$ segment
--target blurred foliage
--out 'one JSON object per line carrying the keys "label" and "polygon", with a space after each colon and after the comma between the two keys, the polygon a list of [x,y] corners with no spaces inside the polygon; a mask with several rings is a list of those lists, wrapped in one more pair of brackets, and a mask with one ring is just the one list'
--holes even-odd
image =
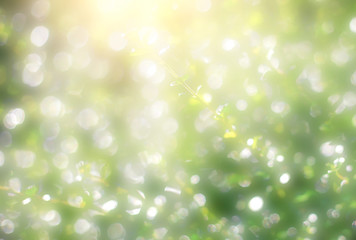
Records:
{"label": "blurred foliage", "polygon": [[214,239],[355,239],[356,212],[355,185],[356,72],[355,68],[356,24],[356,3],[352,1],[316,0],[226,0],[222,1],[204,0],[187,1],[163,0],[80,0],[76,1],[39,0],[35,1],[1,1],[0,6],[0,175],[0,239],[176,239],[183,240]]}

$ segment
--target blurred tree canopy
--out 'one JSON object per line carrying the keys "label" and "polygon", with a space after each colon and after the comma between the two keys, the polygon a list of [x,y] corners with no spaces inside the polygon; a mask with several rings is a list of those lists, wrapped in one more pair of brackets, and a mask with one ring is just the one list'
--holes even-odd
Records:
{"label": "blurred tree canopy", "polygon": [[355,160],[356,148],[356,70],[355,66],[356,28],[356,2],[327,0],[220,0],[150,0],[80,0],[74,1],[38,0],[34,1],[1,1],[0,7],[0,165],[0,239],[136,239],[176,239],[180,240],[217,239],[328,239],[343,240],[356,238]]}

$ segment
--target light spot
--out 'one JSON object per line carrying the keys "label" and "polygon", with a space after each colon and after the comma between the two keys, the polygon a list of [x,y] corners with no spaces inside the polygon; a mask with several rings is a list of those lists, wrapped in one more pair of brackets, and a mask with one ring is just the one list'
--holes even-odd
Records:
{"label": "light spot", "polygon": [[181,194],[181,190],[176,188],[170,187],[166,186],[168,187],[165,187],[164,191],[167,192],[169,192],[179,195]]}
{"label": "light spot", "polygon": [[69,69],[72,65],[72,56],[69,54],[65,52],[60,52],[56,53],[53,59],[53,63],[56,69],[62,72],[68,71]]}
{"label": "light spot", "polygon": [[200,177],[197,175],[193,175],[190,179],[191,184],[198,184],[200,180]]}
{"label": "light spot", "polygon": [[74,153],[77,151],[78,147],[78,142],[76,138],[72,136],[68,137],[61,142],[61,150],[64,152],[69,154]]}
{"label": "light spot", "polygon": [[91,225],[87,220],[83,219],[79,219],[75,222],[74,226],[75,232],[79,234],[83,234],[87,232],[90,229]]}
{"label": "light spot", "polygon": [[312,223],[316,222],[318,218],[316,214],[314,213],[310,214],[308,217],[308,221],[310,221]]}
{"label": "light spot", "polygon": [[144,180],[145,171],[142,165],[138,163],[136,164],[128,163],[125,167],[125,176],[134,183],[136,184],[140,184],[144,183],[145,179]]}
{"label": "light spot", "polygon": [[38,18],[42,18],[46,16],[48,13],[50,8],[50,4],[49,1],[45,0],[41,0],[34,2],[34,3],[31,8],[31,13],[34,17]]}
{"label": "light spot", "polygon": [[255,212],[261,210],[261,209],[263,206],[263,199],[261,197],[257,196],[254,197],[249,201],[248,205],[250,209],[251,210]]}
{"label": "light spot", "polygon": [[180,236],[179,240],[190,240],[190,239],[187,235],[184,235]]}
{"label": "light spot", "polygon": [[32,151],[22,150],[16,150],[15,153],[15,159],[18,167],[25,168],[33,167],[32,166],[35,160],[36,156]]}
{"label": "light spot", "polygon": [[29,54],[26,59],[27,63],[25,67],[28,71],[34,73],[38,71],[42,65],[42,58],[37,54]]}
{"label": "light spot", "polygon": [[150,123],[146,118],[142,117],[138,117],[136,118],[135,118],[131,121],[130,122],[131,131],[134,138],[139,139],[144,139],[148,137],[150,133],[151,128],[151,124]]}
{"label": "light spot", "polygon": [[349,60],[350,59],[349,52],[344,48],[336,48],[338,49],[334,49],[331,54],[331,60],[336,64],[340,66],[346,64]]}
{"label": "light spot", "polygon": [[105,149],[109,148],[112,144],[114,139],[111,133],[107,130],[104,130],[100,129],[96,131],[95,131],[93,135],[93,138],[96,146],[101,149]]}
{"label": "light spot", "polygon": [[114,200],[110,200],[106,202],[100,207],[106,212],[108,212],[116,208],[118,204],[118,202]]}
{"label": "light spot", "polygon": [[31,198],[27,198],[23,200],[22,203],[24,205],[26,205],[30,203],[31,202]]}
{"label": "light spot", "polygon": [[166,228],[156,228],[155,230],[154,228],[153,237],[156,239],[164,239],[165,236],[168,231]]}
{"label": "light spot", "polygon": [[294,227],[290,227],[287,231],[287,235],[290,237],[292,237],[296,235],[297,233],[297,229]]}
{"label": "light spot", "polygon": [[67,168],[69,161],[68,156],[66,154],[62,153],[59,153],[55,155],[53,159],[53,164],[59,169],[63,169]]}
{"label": "light spot", "polygon": [[129,215],[133,215],[131,216],[138,215],[140,213],[141,209],[142,208],[134,208],[136,209],[126,210],[126,211]]}
{"label": "light spot", "polygon": [[62,180],[69,184],[72,184],[74,180],[74,178],[73,173],[69,170],[64,170],[66,171],[62,172],[61,177]]}
{"label": "light spot", "polygon": [[47,96],[42,100],[40,105],[41,113],[46,116],[49,117],[56,117],[60,115],[63,112],[64,108],[64,107],[61,101],[57,98],[53,96]]}
{"label": "light spot", "polygon": [[151,105],[150,109],[150,113],[151,117],[155,119],[160,118],[163,114],[167,112],[168,108],[168,104],[164,101],[156,101]]}
{"label": "light spot", "polygon": [[271,49],[275,48],[275,47],[277,43],[276,37],[272,35],[270,36],[268,36],[263,39],[263,46],[267,49]]}
{"label": "light spot", "polygon": [[67,35],[67,39],[70,44],[74,47],[77,48],[81,48],[85,46],[87,42],[89,37],[88,32],[86,29],[80,26],[76,26],[72,28],[71,28]]}
{"label": "light spot", "polygon": [[69,198],[68,196],[68,201],[69,205],[70,205],[74,207],[80,208],[83,204],[84,203],[83,198],[84,197],[78,196],[70,196]]}
{"label": "light spot", "polygon": [[244,148],[240,153],[240,157],[244,159],[245,159],[249,158],[252,154],[250,149],[248,148]]}
{"label": "light spot", "polygon": [[18,125],[22,124],[24,121],[25,117],[25,113],[23,109],[19,108],[15,108],[15,109],[10,110],[5,116],[3,120],[4,126],[9,129],[13,129]]}
{"label": "light spot", "polygon": [[351,83],[356,86],[356,71],[354,72],[353,73],[351,77]]}
{"label": "light spot", "polygon": [[94,110],[89,108],[86,108],[81,111],[80,111],[76,119],[79,126],[85,129],[89,129],[96,126],[98,124],[99,120],[99,118],[97,114]]}
{"label": "light spot", "polygon": [[211,0],[196,0],[195,3],[196,9],[200,12],[205,12],[209,11],[212,5],[212,4]]}
{"label": "light spot", "polygon": [[42,199],[45,201],[50,201],[51,199],[50,195],[48,194],[44,194],[46,195],[43,195]]}
{"label": "light spot", "polygon": [[155,75],[157,71],[157,67],[156,63],[150,60],[145,60],[141,61],[138,67],[138,69],[140,76],[147,79],[151,78]]}
{"label": "light spot", "polygon": [[48,28],[47,28],[43,26],[38,26],[34,28],[31,33],[30,39],[33,45],[37,46],[38,47],[42,47],[47,41],[49,37],[49,32]]}
{"label": "light spot", "polygon": [[139,34],[140,40],[148,45],[151,45],[155,43],[158,39],[158,34],[157,30],[153,27],[142,27],[144,28],[140,29]]}
{"label": "light spot", "polygon": [[243,53],[243,54],[238,60],[239,65],[243,68],[245,68],[245,69],[250,67],[250,59],[248,55],[246,54],[248,53]]}
{"label": "light spot", "polygon": [[107,233],[110,239],[121,239],[125,237],[126,233],[126,231],[124,227],[119,223],[114,223],[110,225],[107,230]]}
{"label": "light spot", "polygon": [[207,227],[208,231],[212,233],[219,231],[218,230],[216,225],[214,224],[209,224]]}
{"label": "light spot", "polygon": [[155,197],[154,201],[155,205],[159,206],[163,206],[166,202],[166,197],[162,195],[158,195],[160,196]]}
{"label": "light spot", "polygon": [[215,90],[221,88],[223,83],[223,76],[219,74],[214,74],[209,76],[207,81],[210,88]]}
{"label": "light spot", "polygon": [[146,217],[147,215],[147,219],[152,220],[155,218],[158,212],[157,208],[155,207],[151,207],[147,210]]}
{"label": "light spot", "polygon": [[5,162],[5,158],[4,154],[0,149],[0,167],[4,165]]}
{"label": "light spot", "polygon": [[342,145],[337,145],[335,148],[335,152],[341,154],[344,152],[344,146]]}
{"label": "light spot", "polygon": [[74,52],[73,53],[72,57],[73,63],[73,68],[78,69],[84,69],[89,65],[91,61],[91,57],[88,51],[87,51],[83,49],[82,50],[78,50]]}
{"label": "light spot", "polygon": [[350,172],[354,169],[353,168],[351,165],[347,165],[346,167],[346,171],[349,172]]}
{"label": "light spot", "polygon": [[15,226],[13,222],[9,219],[6,219],[2,220],[0,225],[2,230],[5,234],[10,234],[14,232]]}
{"label": "light spot", "polygon": [[246,143],[247,143],[248,146],[252,146],[254,144],[254,140],[251,138],[249,138]]}
{"label": "light spot", "polygon": [[113,32],[109,37],[109,46],[112,50],[117,51],[123,50],[126,46],[128,41],[127,40],[125,36],[125,34],[118,32]]}
{"label": "light spot", "polygon": [[206,198],[203,194],[199,193],[197,195],[196,193],[193,197],[195,201],[198,205],[199,206],[201,207],[205,205],[206,201]]}
{"label": "light spot", "polygon": [[275,101],[273,102],[272,102],[271,106],[271,110],[275,113],[279,114],[284,112],[287,108],[288,106],[289,105],[282,101]]}
{"label": "light spot", "polygon": [[222,46],[223,50],[228,51],[230,51],[236,47],[239,47],[239,45],[237,41],[233,39],[229,38],[225,38],[222,43]]}
{"label": "light spot", "polygon": [[10,179],[9,180],[9,188],[13,191],[18,193],[21,192],[21,183],[19,179],[17,178],[12,178]]}
{"label": "light spot", "polygon": [[248,105],[248,104],[245,100],[241,99],[237,101],[235,107],[236,105],[236,108],[240,111],[245,111],[247,109]]}
{"label": "light spot", "polygon": [[170,135],[175,133],[178,129],[179,126],[177,120],[173,118],[169,118],[163,122],[162,128],[164,132]]}
{"label": "light spot", "polygon": [[258,92],[258,90],[256,86],[254,85],[247,85],[245,88],[246,93],[250,96],[253,96],[257,94]]}
{"label": "light spot", "polygon": [[210,103],[212,100],[212,95],[208,93],[205,93],[205,95],[204,93],[202,97],[204,102],[206,103]]}
{"label": "light spot", "polygon": [[323,143],[320,148],[321,153],[325,156],[327,157],[332,156],[335,152],[335,145],[331,144],[331,142],[329,141],[324,143]]}
{"label": "light spot", "polygon": [[356,17],[355,17],[353,18],[352,18],[349,24],[349,27],[352,32],[356,33]]}
{"label": "light spot", "polygon": [[276,160],[279,162],[283,162],[284,160],[284,156],[282,155],[277,155]]}
{"label": "light spot", "polygon": [[279,181],[280,179],[280,183],[284,184],[288,183],[290,179],[290,175],[287,173],[285,173],[281,175]]}
{"label": "light spot", "polygon": [[40,85],[43,82],[44,76],[43,72],[39,70],[34,72],[33,71],[33,66],[34,68],[33,64],[30,69],[28,65],[27,64],[22,73],[22,79],[23,83],[31,87],[36,87]]}
{"label": "light spot", "polygon": [[50,211],[42,213],[40,216],[42,220],[46,222],[51,226],[55,226],[59,224],[60,224],[61,220],[61,216],[59,214],[56,210],[50,210]]}

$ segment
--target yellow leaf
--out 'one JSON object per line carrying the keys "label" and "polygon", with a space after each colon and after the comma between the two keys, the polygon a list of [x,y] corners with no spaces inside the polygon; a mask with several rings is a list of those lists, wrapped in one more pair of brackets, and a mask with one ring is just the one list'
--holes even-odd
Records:
{"label": "yellow leaf", "polygon": [[236,138],[237,136],[237,134],[233,131],[229,130],[225,132],[224,137],[225,138]]}

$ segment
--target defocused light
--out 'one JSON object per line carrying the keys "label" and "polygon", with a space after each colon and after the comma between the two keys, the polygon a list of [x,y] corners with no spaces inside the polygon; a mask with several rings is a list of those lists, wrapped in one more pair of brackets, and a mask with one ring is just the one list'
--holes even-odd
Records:
{"label": "defocused light", "polygon": [[211,0],[195,0],[196,5],[196,9],[200,12],[205,12],[209,11],[212,5],[212,4]]}
{"label": "defocused light", "polygon": [[63,153],[60,153],[56,154],[53,158],[53,164],[59,169],[63,169],[67,168],[69,161],[68,156],[65,154]]}
{"label": "defocused light", "polygon": [[56,69],[62,72],[66,71],[70,70],[69,69],[72,65],[72,56],[69,54],[65,52],[59,52],[57,53],[56,53],[53,59],[53,63]]}
{"label": "defocused light", "polygon": [[0,149],[0,167],[4,165],[5,162],[5,158],[4,154]]}
{"label": "defocused light", "polygon": [[156,239],[164,239],[164,237],[168,231],[166,228],[156,228],[155,230],[154,228],[153,237]]}
{"label": "defocused light", "polygon": [[15,158],[17,165],[18,166],[22,168],[27,168],[32,167],[32,166],[34,163],[36,155],[31,151],[22,150],[18,150],[16,151],[15,152]]}
{"label": "defocused light", "polygon": [[41,0],[34,2],[33,6],[32,4],[31,13],[32,15],[37,18],[41,18],[45,17],[48,13],[50,8],[50,4],[49,1],[45,0]]}
{"label": "defocused light", "polygon": [[331,142],[326,142],[321,145],[320,150],[323,155],[328,157],[333,155],[335,152],[335,145],[331,144]]}
{"label": "defocused light", "polygon": [[101,208],[106,212],[108,212],[116,208],[118,204],[117,201],[113,200],[112,200],[105,202],[102,206]]}
{"label": "defocused light", "polygon": [[241,99],[242,100],[238,100],[236,103],[236,108],[240,111],[245,111],[247,108],[248,104],[245,100]]}
{"label": "defocused light", "polygon": [[147,219],[152,220],[155,218],[158,212],[157,208],[155,207],[150,207],[147,211]]}
{"label": "defocused light", "polygon": [[222,46],[223,50],[227,51],[231,51],[234,48],[239,46],[237,41],[233,39],[227,38],[225,38],[222,43]]}
{"label": "defocused light", "polygon": [[23,109],[19,108],[17,108],[10,110],[5,116],[3,122],[5,127],[9,129],[13,129],[18,125],[22,124],[24,121],[25,117],[25,113]]}
{"label": "defocused light", "polygon": [[87,220],[83,219],[79,219],[75,222],[74,226],[74,229],[76,233],[81,234],[83,234],[88,231],[91,225]]}
{"label": "defocused light", "polygon": [[9,219],[3,219],[0,224],[2,231],[6,234],[10,234],[14,232],[15,226],[13,222]]}
{"label": "defocused light", "polygon": [[9,186],[12,191],[17,192],[21,192],[21,183],[19,179],[17,178],[12,178],[10,179],[9,180]]}
{"label": "defocused light", "polygon": [[176,188],[170,187],[165,187],[164,191],[173,193],[179,195],[181,194],[181,190]]}
{"label": "defocused light", "polygon": [[43,195],[42,199],[45,201],[50,201],[51,199],[50,195],[48,194],[44,194],[46,195]]}
{"label": "defocused light", "polygon": [[156,63],[150,60],[142,60],[144,61],[140,62],[138,69],[141,76],[145,78],[149,78],[153,77],[157,70],[157,67]]}
{"label": "defocused light", "polygon": [[288,183],[290,179],[290,175],[287,173],[285,173],[281,175],[280,178],[280,183],[284,184]]}
{"label": "defocused light", "polygon": [[84,108],[86,109],[81,110],[77,116],[76,120],[80,127],[84,128],[85,129],[89,129],[97,125],[99,121],[99,118],[97,114],[93,109],[89,108]]}
{"label": "defocused light", "polygon": [[316,222],[318,218],[316,214],[314,213],[310,214],[308,217],[308,221],[310,221],[312,223]]}
{"label": "defocused light", "polygon": [[196,193],[193,197],[195,201],[198,205],[199,206],[201,207],[205,205],[206,201],[206,198],[203,194],[199,193],[197,195]]}
{"label": "defocused light", "polygon": [[114,32],[110,35],[109,40],[109,44],[110,48],[114,50],[115,51],[119,51],[125,48],[127,44],[127,39],[125,38],[125,34],[118,32]]}
{"label": "defocused light", "polygon": [[254,211],[259,211],[263,206],[263,199],[261,197],[257,196],[255,197],[254,197],[250,200],[248,205],[251,210]]}
{"label": "defocused light", "polygon": [[160,196],[155,197],[154,202],[157,206],[161,206],[165,204],[166,202],[166,197],[162,195],[158,195]]}
{"label": "defocused light", "polygon": [[75,153],[77,150],[78,146],[78,142],[76,138],[72,136],[71,136],[69,137],[68,137],[61,142],[61,148],[64,153],[69,153],[67,154]]}
{"label": "defocused light", "polygon": [[356,17],[355,17],[353,18],[352,18],[349,24],[350,29],[351,31],[356,33]]}
{"label": "defocused light", "polygon": [[193,175],[190,179],[190,181],[192,184],[196,184],[199,183],[200,179],[201,178],[197,175]]}
{"label": "defocused light", "polygon": [[40,105],[41,113],[46,116],[51,117],[56,117],[60,115],[63,109],[63,105],[61,101],[57,98],[53,96],[47,96],[41,101]]}
{"label": "defocused light", "polygon": [[31,33],[31,41],[34,45],[38,47],[42,47],[47,41],[49,36],[49,31],[46,27],[42,26],[36,26]]}
{"label": "defocused light", "polygon": [[125,237],[126,232],[124,227],[119,223],[112,223],[107,230],[107,233],[110,239],[123,239],[121,238]]}
{"label": "defocused light", "polygon": [[67,35],[67,39],[70,44],[74,47],[76,48],[80,48],[85,46],[87,42],[89,37],[88,32],[86,29],[80,26],[76,26],[76,27],[71,28]]}

